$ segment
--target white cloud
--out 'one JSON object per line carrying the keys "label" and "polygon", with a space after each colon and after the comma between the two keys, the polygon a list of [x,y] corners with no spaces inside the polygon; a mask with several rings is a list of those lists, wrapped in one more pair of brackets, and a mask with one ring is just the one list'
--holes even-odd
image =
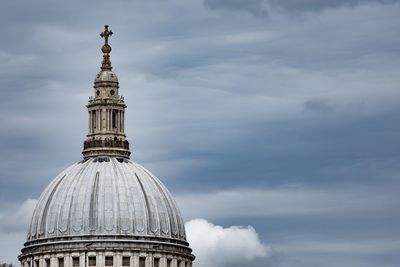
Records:
{"label": "white cloud", "polygon": [[239,226],[232,226],[228,228],[224,228],[221,226],[215,225],[203,219],[195,219],[186,223],[186,227],[188,240],[196,256],[194,266],[201,267],[211,266],[216,267],[229,266],[233,264],[244,263],[260,257],[268,257],[270,250],[271,249],[260,241],[257,233],[253,227],[249,226],[245,227]]}
{"label": "white cloud", "polygon": [[26,199],[20,206],[12,208],[8,210],[3,212],[3,214],[0,214],[0,232],[3,233],[17,232],[22,230],[26,231],[28,226],[30,222],[33,211],[36,206],[37,200],[35,199]]}
{"label": "white cloud", "polygon": [[17,257],[23,244],[26,240],[26,235],[27,231],[31,218],[32,214],[37,203],[37,199],[26,199],[22,204],[16,205],[0,205],[0,211],[1,209],[0,218],[0,262],[11,263],[18,267],[18,262]]}

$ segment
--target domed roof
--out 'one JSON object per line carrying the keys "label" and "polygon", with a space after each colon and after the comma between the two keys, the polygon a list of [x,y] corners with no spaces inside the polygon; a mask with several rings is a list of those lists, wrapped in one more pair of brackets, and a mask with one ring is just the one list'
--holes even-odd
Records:
{"label": "domed roof", "polygon": [[152,174],[146,169],[138,164],[126,159],[111,157],[97,157],[72,165],[62,172],[49,184],[40,197],[33,215],[28,234],[28,242],[40,239],[59,238],[74,236],[120,236],[120,238],[128,238],[134,236],[156,237],[186,241],[184,225],[179,211],[167,188]]}
{"label": "domed roof", "polygon": [[114,82],[118,83],[118,79],[116,75],[113,71],[109,70],[102,70],[96,75],[94,83],[103,82]]}

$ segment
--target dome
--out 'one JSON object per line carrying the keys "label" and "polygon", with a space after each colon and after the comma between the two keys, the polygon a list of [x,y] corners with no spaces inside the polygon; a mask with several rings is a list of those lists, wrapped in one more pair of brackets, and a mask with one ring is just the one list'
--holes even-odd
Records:
{"label": "dome", "polygon": [[117,76],[113,71],[109,70],[102,70],[96,75],[94,83],[103,82],[113,82],[118,83],[118,79]]}
{"label": "dome", "polygon": [[127,239],[140,236],[148,239],[157,238],[180,241],[186,241],[184,225],[179,211],[167,188],[152,174],[146,169],[138,164],[126,159],[111,157],[97,157],[80,162],[69,167],[62,172],[49,184],[40,197],[33,215],[27,239],[28,243],[36,243],[41,240],[64,239],[70,237],[84,236],[94,238],[101,236],[119,236],[123,239]]}

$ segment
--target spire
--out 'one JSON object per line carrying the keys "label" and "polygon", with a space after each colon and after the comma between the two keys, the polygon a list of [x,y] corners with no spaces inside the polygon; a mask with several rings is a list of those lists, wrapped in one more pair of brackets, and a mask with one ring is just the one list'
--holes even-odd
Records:
{"label": "spire", "polygon": [[114,33],[108,29],[108,25],[105,25],[105,29],[100,35],[104,40],[104,44],[101,49],[103,53],[103,60],[101,70],[96,76],[94,83],[94,96],[91,96],[87,105],[89,118],[89,127],[86,141],[84,141],[83,155],[84,159],[92,157],[103,156],[107,156],[129,158],[130,153],[129,144],[124,131],[125,120],[124,118],[126,105],[125,105],[123,97],[119,95],[119,83],[116,75],[112,70],[109,53],[111,52],[111,48],[108,42],[108,38]]}
{"label": "spire", "polygon": [[104,37],[104,42],[105,42],[101,49],[103,53],[103,59],[101,69],[104,70],[111,70],[112,68],[111,66],[110,55],[109,55],[112,49],[110,45],[108,43],[108,39],[113,33],[112,31],[107,28],[110,26],[106,25],[104,27],[104,31],[100,33],[100,35],[103,39]]}

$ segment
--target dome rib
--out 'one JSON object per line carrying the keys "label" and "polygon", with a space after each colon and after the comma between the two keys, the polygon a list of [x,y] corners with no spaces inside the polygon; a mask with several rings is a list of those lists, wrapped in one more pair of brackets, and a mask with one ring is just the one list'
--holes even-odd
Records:
{"label": "dome rib", "polygon": [[117,219],[117,226],[120,226],[120,229],[121,233],[125,233],[130,230],[128,229],[133,229],[132,222],[131,224],[132,218],[129,212],[129,204],[127,200],[127,191],[126,189],[124,176],[122,175],[120,170],[116,164],[114,160],[112,160],[112,164],[114,171],[115,175],[116,185],[119,190],[119,194],[117,194],[118,199],[117,203],[118,211],[120,215]]}
{"label": "dome rib", "polygon": [[45,205],[44,210],[42,217],[40,226],[40,230],[39,232],[40,234],[44,234],[47,229],[47,220],[46,220],[50,206],[51,205],[54,194],[61,182],[65,177],[65,175],[58,181],[57,181],[53,189],[52,189],[48,198]]}
{"label": "dome rib", "polygon": [[99,176],[100,172],[97,171],[94,178],[93,185],[91,191],[90,201],[89,216],[89,231],[96,231],[98,227],[97,214],[99,187]]}

